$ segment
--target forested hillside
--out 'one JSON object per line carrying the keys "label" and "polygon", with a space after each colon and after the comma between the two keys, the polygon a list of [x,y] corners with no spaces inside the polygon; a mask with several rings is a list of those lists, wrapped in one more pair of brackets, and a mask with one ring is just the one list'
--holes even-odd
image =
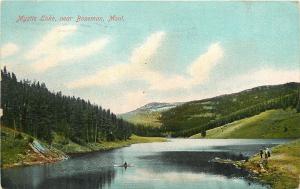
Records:
{"label": "forested hillside", "polygon": [[1,124],[5,126],[28,134],[51,144],[55,133],[64,137],[66,141],[70,140],[79,144],[101,141],[125,140],[130,137],[131,133],[132,124],[116,117],[117,116],[108,109],[105,109],[100,106],[91,103],[82,99],[63,95],[59,92],[55,93],[49,91],[44,83],[37,82],[33,82],[26,80],[18,81],[15,74],[8,72],[5,67],[1,72],[1,99],[1,106],[3,109],[3,116],[1,119]]}
{"label": "forested hillside", "polygon": [[173,136],[179,136],[188,137],[202,132],[204,136],[206,130],[221,126],[231,122],[256,115],[267,110],[281,108],[285,109],[289,107],[294,108],[299,112],[300,108],[299,99],[299,91],[300,83],[288,83],[282,85],[266,86],[258,87],[237,93],[228,95],[224,95],[208,99],[188,102],[184,104],[164,112],[162,112],[161,121],[165,132],[169,133]]}

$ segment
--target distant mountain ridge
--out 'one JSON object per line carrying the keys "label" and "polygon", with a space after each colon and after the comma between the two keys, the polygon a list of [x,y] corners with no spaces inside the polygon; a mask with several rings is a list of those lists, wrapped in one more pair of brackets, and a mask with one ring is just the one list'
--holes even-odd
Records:
{"label": "distant mountain ridge", "polygon": [[161,112],[163,112],[176,107],[177,106],[183,104],[183,102],[168,103],[160,102],[153,102],[147,104],[132,111],[118,115],[118,117],[120,117],[130,122],[147,126],[160,127],[161,125],[160,120]]}
{"label": "distant mountain ridge", "polygon": [[175,107],[184,103],[184,102],[167,103],[161,102],[163,103],[159,102],[153,102],[149,103],[145,105],[127,113],[124,114],[133,113],[140,112],[153,111],[151,112],[160,111],[165,111]]}

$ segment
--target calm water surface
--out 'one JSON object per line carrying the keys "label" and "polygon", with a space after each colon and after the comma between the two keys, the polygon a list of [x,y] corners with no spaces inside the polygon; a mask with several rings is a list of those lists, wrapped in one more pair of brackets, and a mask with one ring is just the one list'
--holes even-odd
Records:
{"label": "calm water surface", "polygon": [[[68,160],[52,164],[42,165],[1,170],[1,179],[3,188],[14,189],[97,189],[102,188],[121,189],[125,188],[132,189],[183,189],[197,189],[201,188],[206,189],[260,189],[269,187],[251,181],[247,178],[248,173],[231,165],[222,165],[215,163],[209,161],[216,157],[225,158],[237,160],[245,158],[258,152],[261,147],[271,147],[275,145],[287,142],[288,140],[226,139],[172,139],[169,142],[161,143],[136,144],[123,148],[106,152],[96,152],[74,157]],[[119,167],[114,167],[114,165],[123,163],[125,161],[135,166],[126,169]]]}

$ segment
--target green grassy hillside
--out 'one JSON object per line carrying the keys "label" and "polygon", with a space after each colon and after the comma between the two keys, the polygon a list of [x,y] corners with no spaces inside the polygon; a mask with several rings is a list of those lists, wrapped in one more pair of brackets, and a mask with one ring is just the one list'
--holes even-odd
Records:
{"label": "green grassy hillside", "polygon": [[20,133],[13,133],[13,131],[7,128],[5,128],[1,127],[1,166],[5,165],[9,163],[16,163],[22,159],[23,158],[22,156],[26,154],[26,151],[30,150],[30,148],[28,144],[28,136],[26,135],[17,135]]}
{"label": "green grassy hillside", "polygon": [[159,127],[162,125],[160,121],[161,113],[162,112],[156,111],[157,112],[145,111],[147,112],[143,112],[129,113],[119,116],[121,117],[125,120],[135,124],[139,124],[143,125],[147,127]]}
{"label": "green grassy hillside", "polygon": [[217,97],[195,101],[188,102],[166,111],[162,112],[161,119],[162,125],[168,132],[172,133],[172,136],[182,136],[186,137],[201,132],[202,130],[206,130],[221,126],[231,122],[256,115],[266,110],[293,107],[295,108],[299,102],[299,97],[298,92],[300,85],[299,83],[286,83],[286,84],[270,86],[262,86],[232,94],[219,96]]}
{"label": "green grassy hillside", "polygon": [[[278,110],[269,110],[252,117],[239,120],[223,126],[208,130],[206,133],[206,138],[300,138],[300,113],[296,113],[296,111],[291,109],[285,110],[280,109]],[[200,133],[195,135],[190,138],[202,138]]]}

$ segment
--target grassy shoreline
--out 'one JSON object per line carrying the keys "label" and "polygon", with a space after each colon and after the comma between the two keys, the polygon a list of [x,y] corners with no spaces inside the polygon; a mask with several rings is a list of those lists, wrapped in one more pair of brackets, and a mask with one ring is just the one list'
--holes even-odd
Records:
{"label": "grassy shoreline", "polygon": [[296,139],[289,143],[276,146],[272,148],[272,154],[268,161],[267,165],[263,167],[260,166],[261,159],[258,154],[249,159],[250,160],[241,166],[246,169],[255,175],[261,181],[265,183],[270,185],[273,189],[294,189],[299,187],[300,185],[300,139]]}
{"label": "grassy shoreline", "polygon": [[57,140],[50,146],[36,139],[33,139],[42,145],[47,149],[47,153],[40,153],[33,149],[30,145],[31,143],[27,140],[31,137],[24,133],[18,132],[6,127],[1,127],[1,168],[9,168],[23,166],[28,166],[32,165],[41,164],[51,163],[59,161],[66,159],[67,155],[65,154],[71,155],[87,153],[95,152],[100,151],[105,151],[123,147],[138,143],[162,142],[166,142],[168,140],[166,138],[156,137],[143,137],[132,135],[129,140],[123,141],[113,141],[109,142],[105,141],[96,143],[88,143],[84,145],[80,145],[72,142],[70,140],[68,144],[60,144]]}
{"label": "grassy shoreline", "polygon": [[162,142],[166,142],[167,140],[166,138],[158,137],[143,137],[135,135],[133,135],[127,140],[117,141],[113,141],[107,142],[109,141],[104,141],[100,143],[91,143],[87,144],[84,149],[77,151],[69,150],[66,154],[73,155],[87,153],[92,152],[105,151],[120,148],[129,146],[133,144],[142,143]]}
{"label": "grassy shoreline", "polygon": [[[38,164],[52,163],[58,161],[62,160],[68,157],[62,152],[42,142],[37,140],[26,134],[21,132],[15,131],[9,128],[1,126],[1,168],[8,168],[22,166],[26,166]],[[41,153],[37,151],[32,147],[32,143],[28,141],[31,138],[39,143],[48,149],[45,153]]]}

